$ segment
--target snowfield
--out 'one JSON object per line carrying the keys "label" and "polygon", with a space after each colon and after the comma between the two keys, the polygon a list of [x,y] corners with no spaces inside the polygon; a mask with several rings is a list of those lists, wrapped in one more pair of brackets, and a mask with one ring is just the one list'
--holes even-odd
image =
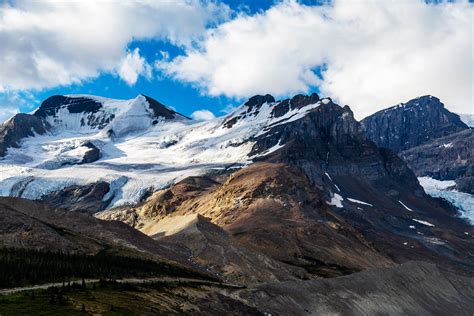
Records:
{"label": "snowfield", "polygon": [[[252,137],[265,134],[269,127],[300,118],[320,104],[319,102],[290,111],[280,118],[272,118],[273,103],[265,103],[257,110],[248,114],[248,108],[243,105],[227,116],[203,122],[194,121],[178,114],[173,119],[157,118],[154,114],[145,97],[140,95],[130,100],[117,100],[85,95],[68,95],[69,98],[89,98],[101,103],[102,107],[95,113],[70,113],[67,107],[59,109],[56,114],[45,118],[54,128],[49,134],[36,136],[23,139],[20,148],[9,148],[7,155],[0,162],[0,195],[21,197],[31,199],[39,199],[44,195],[74,185],[83,185],[106,180],[110,185],[110,192],[104,199],[114,195],[109,207],[138,203],[147,192],[160,189],[189,176],[201,175],[214,169],[220,170],[250,163],[249,154],[253,146]],[[80,164],[87,150],[82,144],[88,141],[100,150],[101,158],[93,163]],[[245,117],[240,119],[230,128],[223,126],[226,121],[236,116]],[[267,152],[259,155],[266,155],[284,146],[278,144]]]}

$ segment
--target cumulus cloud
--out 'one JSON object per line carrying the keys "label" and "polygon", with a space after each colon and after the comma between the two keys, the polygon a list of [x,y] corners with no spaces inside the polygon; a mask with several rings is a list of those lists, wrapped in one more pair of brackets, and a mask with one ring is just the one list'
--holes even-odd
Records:
{"label": "cumulus cloud", "polygon": [[[227,6],[203,0],[150,1],[56,1],[52,0],[36,1],[20,0],[3,2],[0,7],[0,91],[26,89],[38,89],[80,82],[83,79],[97,76],[101,72],[113,72],[127,54],[127,45],[133,40],[162,39],[179,46],[188,45],[209,26],[225,18],[230,13]],[[129,72],[126,80],[134,81],[134,74]],[[135,62],[136,58],[133,51],[131,62]]]}
{"label": "cumulus cloud", "polygon": [[120,78],[126,82],[130,86],[134,85],[137,81],[139,76],[142,75],[146,78],[150,79],[152,75],[152,68],[145,60],[140,54],[137,47],[133,52],[129,52],[125,58],[122,61],[117,71]]}
{"label": "cumulus cloud", "polygon": [[[472,22],[474,6],[468,2],[428,4],[423,1],[359,1],[341,0],[329,5],[310,7],[291,1],[282,2],[265,11],[250,16],[243,14],[210,30],[195,46],[189,47],[185,54],[167,62],[161,62],[156,65],[164,73],[178,80],[196,85],[205,93],[213,96],[222,95],[241,98],[260,93],[270,93],[280,96],[309,91],[317,86],[323,95],[330,96],[342,104],[349,104],[359,119],[379,109],[420,95],[432,94],[441,98],[451,110],[462,112],[473,112],[473,33]],[[314,72],[315,68],[324,66],[320,77]]]}
{"label": "cumulus cloud", "polygon": [[198,110],[196,111],[195,111],[191,114],[191,118],[198,121],[204,121],[211,120],[215,118],[215,115],[211,112],[208,110]]}

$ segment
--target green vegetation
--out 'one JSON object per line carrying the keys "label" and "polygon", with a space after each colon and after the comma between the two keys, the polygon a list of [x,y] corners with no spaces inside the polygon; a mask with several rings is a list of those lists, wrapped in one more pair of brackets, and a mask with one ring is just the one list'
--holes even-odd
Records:
{"label": "green vegetation", "polygon": [[49,252],[20,249],[5,249],[0,249],[0,288],[6,288],[54,282],[61,282],[75,279],[92,278],[114,279],[128,277],[146,278],[146,277],[169,276],[197,278],[205,278],[201,274],[166,263],[144,259],[129,257],[103,252],[93,255],[66,254],[57,252]]}
{"label": "green vegetation", "polygon": [[207,283],[196,281],[163,281],[140,284],[123,283],[112,281],[100,280],[102,281],[90,284],[83,282],[62,285],[58,287],[53,287],[46,290],[36,290],[0,296],[0,315],[4,316],[11,315],[86,315],[90,314],[111,315],[150,315],[173,314],[192,314],[196,311],[195,302],[190,293],[203,291],[200,286]]}

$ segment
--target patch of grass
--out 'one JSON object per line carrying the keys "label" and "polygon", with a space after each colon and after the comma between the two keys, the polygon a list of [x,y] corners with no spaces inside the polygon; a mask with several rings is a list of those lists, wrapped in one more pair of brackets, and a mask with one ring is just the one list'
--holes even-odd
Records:
{"label": "patch of grass", "polygon": [[62,301],[57,301],[57,296],[53,302],[51,299],[52,297],[50,292],[46,290],[34,290],[36,291],[31,291],[12,294],[7,296],[0,296],[0,315],[4,316],[15,315],[53,315],[51,316],[60,315],[85,315],[71,307],[66,300]]}

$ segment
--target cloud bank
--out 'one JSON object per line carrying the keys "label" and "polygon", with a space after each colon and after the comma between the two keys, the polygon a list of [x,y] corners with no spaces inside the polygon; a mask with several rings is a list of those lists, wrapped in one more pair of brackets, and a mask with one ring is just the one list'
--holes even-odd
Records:
{"label": "cloud bank", "polygon": [[119,64],[118,73],[129,85],[137,81],[135,76],[148,73],[139,70],[140,59],[138,53],[132,52],[131,57],[127,51],[127,45],[133,40],[162,39],[177,45],[189,45],[194,38],[203,34],[208,26],[225,18],[229,12],[228,6],[211,2],[195,0],[157,1],[55,1],[51,0],[35,1],[9,1],[0,5],[0,91],[39,89],[77,83],[85,79],[98,76],[102,72],[116,72]]}
{"label": "cloud bank", "polygon": [[[452,111],[474,113],[473,90],[473,5],[467,2],[428,4],[423,1],[336,1],[331,5],[312,7],[289,1],[282,2],[263,12],[252,15],[241,14],[234,19],[207,31],[206,35],[195,46],[189,46],[185,54],[170,61],[156,63],[159,69],[176,80],[193,84],[204,93],[212,96],[225,95],[229,97],[243,98],[256,94],[271,93],[278,96],[285,96],[318,88],[323,95],[331,96],[342,104],[350,104],[357,117],[361,118],[380,109],[421,95],[430,94],[440,97]],[[313,71],[321,65],[323,70],[320,77]]]}

